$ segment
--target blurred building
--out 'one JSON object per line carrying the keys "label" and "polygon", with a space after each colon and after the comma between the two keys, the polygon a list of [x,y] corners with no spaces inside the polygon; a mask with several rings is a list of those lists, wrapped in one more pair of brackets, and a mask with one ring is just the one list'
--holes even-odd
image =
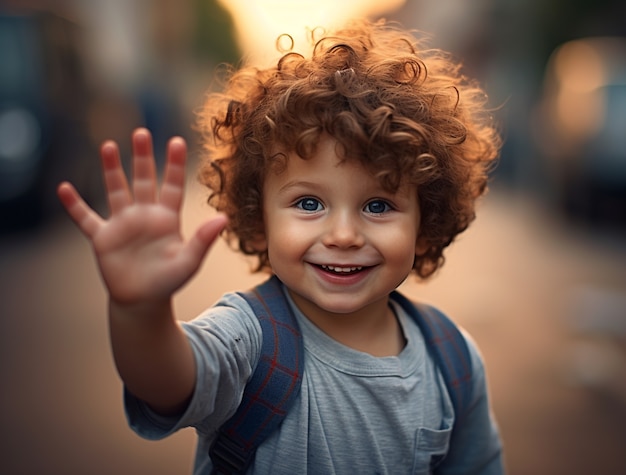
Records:
{"label": "blurred building", "polygon": [[172,135],[182,135],[195,145],[192,128],[194,109],[202,103],[204,93],[213,83],[213,71],[219,61],[235,62],[238,56],[228,15],[215,0],[174,1],[170,0],[144,1],[93,0],[89,1],[7,0],[0,5],[0,48],[4,64],[0,71],[0,212],[2,231],[40,224],[60,210],[55,194],[56,185],[63,180],[70,180],[92,204],[98,207],[103,197],[97,149],[103,140],[112,139],[118,141],[124,157],[128,159],[131,131],[138,126],[148,127],[154,133],[156,158],[162,160],[166,142]]}

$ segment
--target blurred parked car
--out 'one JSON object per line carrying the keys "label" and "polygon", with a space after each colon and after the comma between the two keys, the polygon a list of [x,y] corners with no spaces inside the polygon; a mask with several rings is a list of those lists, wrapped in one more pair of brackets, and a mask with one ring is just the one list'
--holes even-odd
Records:
{"label": "blurred parked car", "polygon": [[535,130],[540,152],[546,161],[550,186],[558,204],[568,217],[590,224],[602,225],[621,230],[626,229],[626,38],[616,37],[596,37],[571,41],[560,46],[552,55],[545,73],[544,94],[536,115]]}
{"label": "blurred parked car", "polygon": [[[4,231],[27,224],[36,224],[59,207],[54,194],[55,185],[62,179],[69,179],[81,186],[93,177],[93,165],[83,158],[93,156],[89,139],[87,121],[89,93],[84,77],[81,58],[77,48],[80,44],[80,30],[77,25],[66,19],[49,13],[27,14],[9,14],[0,12],[0,131],[0,230]],[[86,190],[93,187],[83,186]]]}

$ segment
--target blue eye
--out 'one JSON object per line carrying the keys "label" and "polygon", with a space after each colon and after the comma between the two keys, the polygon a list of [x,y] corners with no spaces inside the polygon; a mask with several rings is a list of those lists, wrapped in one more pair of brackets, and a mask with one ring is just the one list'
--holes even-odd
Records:
{"label": "blue eye", "polygon": [[308,197],[303,198],[296,202],[295,206],[303,211],[312,212],[320,211],[323,207],[320,201],[314,198]]}
{"label": "blue eye", "polygon": [[365,211],[369,213],[376,214],[382,214],[387,212],[392,209],[390,205],[385,201],[381,200],[374,200],[370,202],[365,206]]}

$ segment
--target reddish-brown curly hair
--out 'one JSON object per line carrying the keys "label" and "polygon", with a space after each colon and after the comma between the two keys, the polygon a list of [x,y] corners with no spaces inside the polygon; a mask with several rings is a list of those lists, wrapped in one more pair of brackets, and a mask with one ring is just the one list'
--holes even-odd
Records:
{"label": "reddish-brown curly hair", "polygon": [[232,72],[222,93],[210,94],[197,119],[205,153],[200,169],[200,179],[212,192],[208,202],[231,219],[225,234],[244,254],[259,256],[258,270],[269,268],[267,252],[256,248],[253,243],[264,235],[263,206],[264,173],[288,152],[295,152],[304,159],[312,155],[321,134],[328,133],[339,142],[346,160],[357,160],[379,178],[386,189],[393,191],[405,180],[417,187],[421,218],[419,239],[425,250],[415,258],[414,269],[421,278],[430,277],[443,263],[443,251],[475,218],[475,200],[486,191],[489,170],[499,155],[500,137],[488,109],[485,91],[461,73],[461,66],[443,51],[425,48],[421,39],[391,23],[360,21],[318,39],[309,57],[292,52],[285,54],[275,66],[263,69],[248,66]]}

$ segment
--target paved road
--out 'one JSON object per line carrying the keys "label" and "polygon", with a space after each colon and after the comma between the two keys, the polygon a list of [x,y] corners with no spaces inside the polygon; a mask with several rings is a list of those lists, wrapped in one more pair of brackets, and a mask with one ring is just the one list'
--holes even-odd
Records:
{"label": "paved road", "polygon": [[[593,237],[566,228],[531,202],[495,192],[485,201],[475,225],[451,248],[443,271],[426,285],[409,282],[403,287],[407,293],[438,304],[471,332],[483,350],[492,387],[493,406],[501,425],[507,452],[507,464],[511,475],[626,474],[626,353],[614,333],[622,330],[626,316],[621,298],[626,294],[626,246],[616,240]],[[3,239],[0,243],[0,379],[0,473],[9,475],[34,474],[84,475],[135,474],[165,475],[190,473],[194,448],[194,434],[186,431],[162,442],[147,442],[135,437],[126,426],[121,405],[121,389],[108,348],[105,314],[105,298],[88,245],[64,219],[40,233]],[[197,278],[177,297],[176,306],[182,317],[191,318],[225,291],[250,286],[261,278],[247,274],[247,262],[221,244],[216,247]],[[184,209],[187,234],[207,211],[202,206],[202,198],[193,188]],[[594,313],[612,325],[611,312],[618,314],[611,338],[601,332],[583,333],[576,329]],[[585,307],[599,298],[602,306],[594,304],[590,313]]]}

